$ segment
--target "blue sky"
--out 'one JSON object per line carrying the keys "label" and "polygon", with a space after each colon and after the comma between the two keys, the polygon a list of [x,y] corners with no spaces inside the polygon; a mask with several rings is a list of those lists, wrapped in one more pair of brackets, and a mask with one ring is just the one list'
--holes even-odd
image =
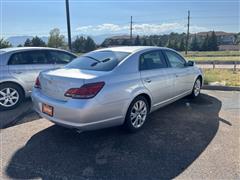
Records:
{"label": "blue sky", "polygon": [[[191,10],[190,33],[209,30],[220,30],[230,32],[239,32],[239,0],[185,0],[181,1],[173,0],[146,1],[136,0],[106,0],[102,1],[90,0],[69,0],[70,4],[72,35],[83,34],[93,35],[110,34],[128,34],[130,17],[132,14],[134,23],[134,34],[163,34],[171,32],[186,32],[187,10]],[[48,35],[50,30],[56,27],[60,29],[63,34],[66,34],[66,25],[65,0],[1,0],[1,36],[6,37],[20,35],[33,35],[44,36]]]}

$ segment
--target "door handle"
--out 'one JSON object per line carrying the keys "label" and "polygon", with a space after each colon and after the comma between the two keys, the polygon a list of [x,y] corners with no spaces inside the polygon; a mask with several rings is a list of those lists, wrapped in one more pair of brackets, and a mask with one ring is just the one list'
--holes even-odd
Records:
{"label": "door handle", "polygon": [[150,83],[151,81],[151,79],[144,79],[145,82]]}

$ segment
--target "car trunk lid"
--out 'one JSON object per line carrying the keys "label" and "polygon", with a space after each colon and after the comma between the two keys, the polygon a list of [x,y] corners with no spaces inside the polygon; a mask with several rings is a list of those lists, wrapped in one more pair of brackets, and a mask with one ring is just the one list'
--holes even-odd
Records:
{"label": "car trunk lid", "polygon": [[45,95],[51,98],[53,98],[59,100],[66,101],[70,98],[65,96],[64,97],[65,92],[69,89],[72,88],[76,88],[80,87],[88,81],[88,80],[96,78],[106,73],[107,72],[93,71],[76,69],[62,68],[60,69],[51,70],[43,72],[42,72],[39,78],[41,85],[41,92]]}

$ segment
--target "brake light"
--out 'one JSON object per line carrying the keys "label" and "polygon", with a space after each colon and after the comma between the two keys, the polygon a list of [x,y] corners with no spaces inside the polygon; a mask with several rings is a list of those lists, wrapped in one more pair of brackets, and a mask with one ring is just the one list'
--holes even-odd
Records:
{"label": "brake light", "polygon": [[39,77],[37,77],[35,83],[34,87],[37,88],[41,88],[41,86],[40,82]]}
{"label": "brake light", "polygon": [[65,94],[66,97],[70,97],[78,99],[87,99],[92,98],[97,95],[98,92],[102,89],[105,84],[104,82],[98,82],[96,83],[92,83],[86,84],[84,85],[79,88],[70,88]]}

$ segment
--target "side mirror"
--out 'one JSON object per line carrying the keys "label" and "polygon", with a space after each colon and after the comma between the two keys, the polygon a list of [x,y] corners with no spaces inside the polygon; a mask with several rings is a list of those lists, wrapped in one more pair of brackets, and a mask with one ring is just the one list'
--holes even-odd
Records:
{"label": "side mirror", "polygon": [[195,62],[193,61],[188,61],[186,64],[186,66],[194,66],[195,64]]}

